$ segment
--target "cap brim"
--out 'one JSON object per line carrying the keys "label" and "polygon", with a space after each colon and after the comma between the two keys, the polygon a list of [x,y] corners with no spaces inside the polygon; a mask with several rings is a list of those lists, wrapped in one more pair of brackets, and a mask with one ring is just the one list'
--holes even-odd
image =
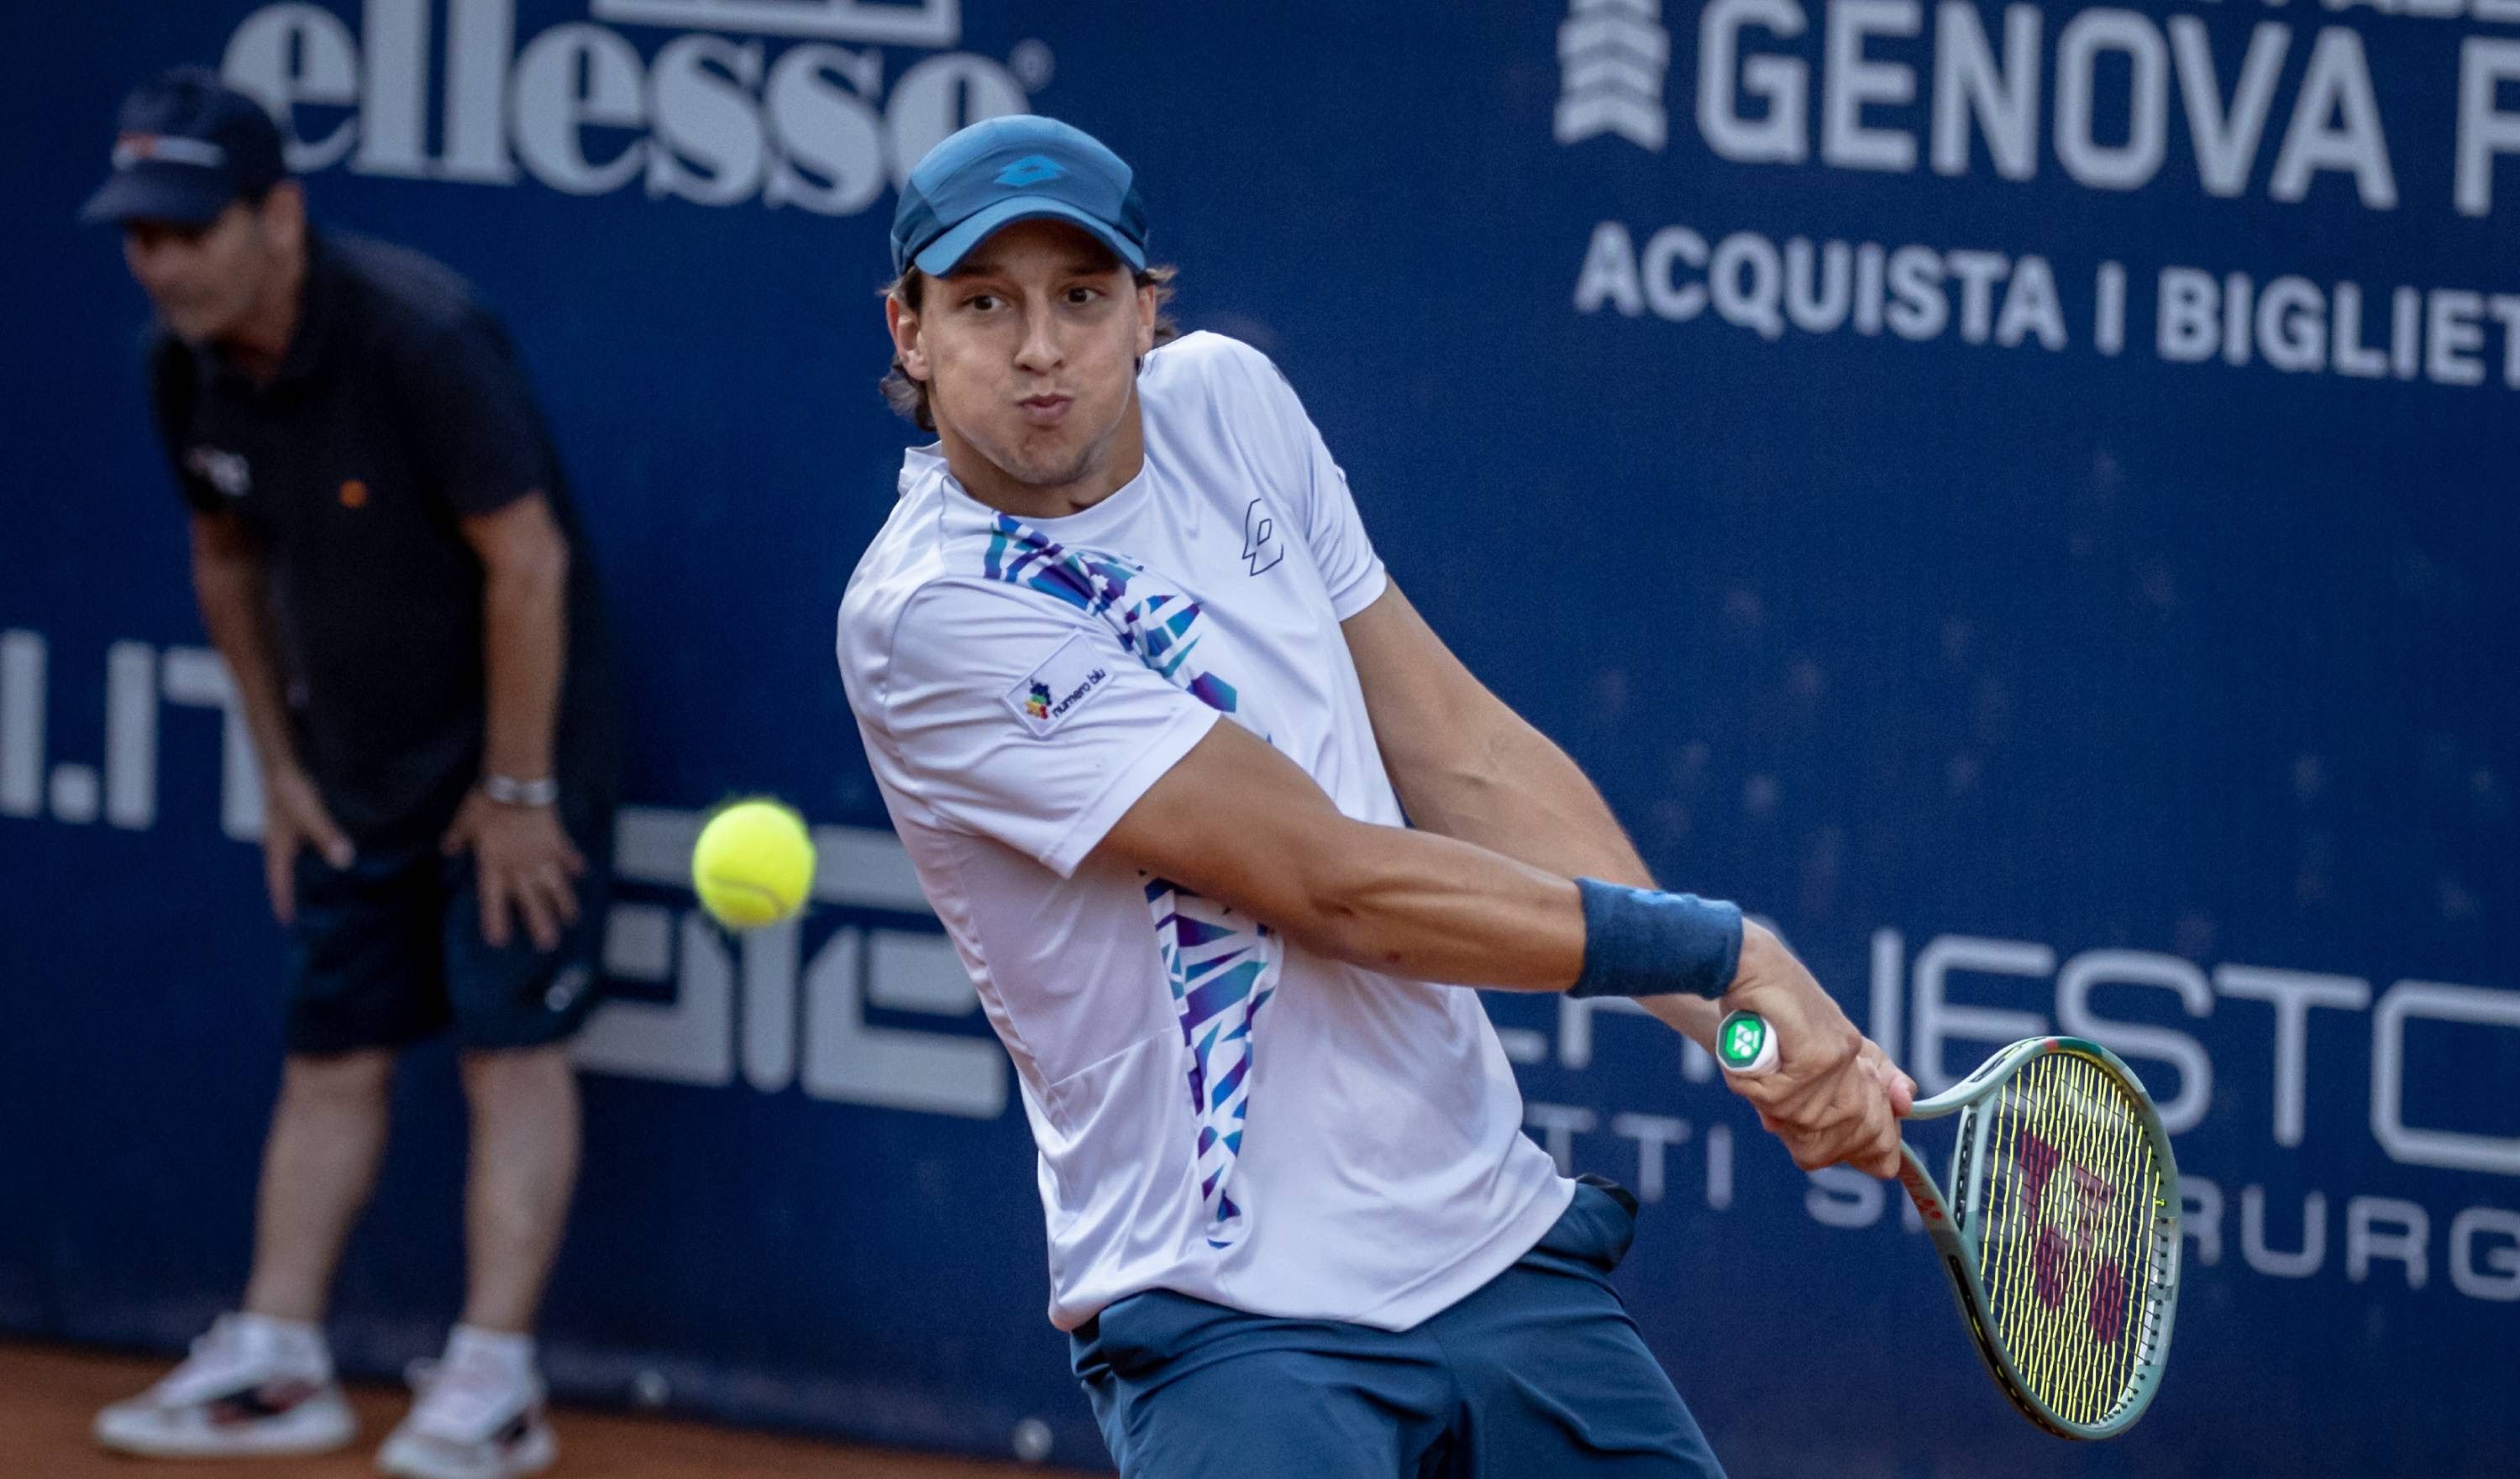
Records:
{"label": "cap brim", "polygon": [[916,255],[914,264],[926,275],[940,277],[950,275],[970,251],[989,236],[1009,225],[1024,220],[1058,219],[1075,224],[1108,247],[1134,271],[1146,270],[1144,250],[1128,241],[1108,224],[1064,202],[1038,196],[1018,196],[994,203],[954,227]]}
{"label": "cap brim", "polygon": [[133,168],[116,172],[91,197],[78,215],[82,223],[123,225],[135,221],[160,221],[184,225],[205,225],[215,220],[236,198],[225,177],[208,171],[172,171]]}

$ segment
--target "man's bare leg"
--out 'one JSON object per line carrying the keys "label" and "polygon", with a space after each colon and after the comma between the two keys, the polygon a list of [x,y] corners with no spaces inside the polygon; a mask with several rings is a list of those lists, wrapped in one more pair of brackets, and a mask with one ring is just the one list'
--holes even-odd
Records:
{"label": "man's bare leg", "polygon": [[467,1205],[468,1294],[462,1322],[477,1329],[520,1334],[530,1330],[562,1231],[579,1161],[580,1113],[576,1077],[564,1045],[533,1049],[468,1053],[461,1062],[472,1121]]}
{"label": "man's bare leg", "polygon": [[562,1230],[579,1159],[579,1105],[573,1067],[562,1045],[531,1049],[469,1051],[461,1057],[461,1075],[472,1114],[466,1209],[468,1290],[464,1313],[412,1411],[379,1450],[378,1468],[396,1479],[451,1479],[456,1476],[535,1474],[557,1459],[557,1443],[543,1410],[543,1392],[530,1331]]}
{"label": "man's bare leg", "polygon": [[285,1061],[282,1089],[265,1148],[258,1198],[253,1264],[243,1305],[248,1313],[298,1323],[321,1323],[329,1302],[332,1282],[346,1236],[373,1191],[387,1134],[393,1055],[382,1049],[323,1055],[292,1054]]}

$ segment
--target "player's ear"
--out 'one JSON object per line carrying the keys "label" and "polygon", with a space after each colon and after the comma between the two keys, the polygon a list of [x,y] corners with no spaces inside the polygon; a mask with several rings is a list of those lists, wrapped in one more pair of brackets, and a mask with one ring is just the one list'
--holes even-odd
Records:
{"label": "player's ear", "polygon": [[887,323],[903,372],[912,380],[923,381],[928,379],[928,366],[921,340],[921,320],[919,312],[896,291],[885,294],[885,311]]}
{"label": "player's ear", "polygon": [[1137,318],[1136,354],[1141,357],[1150,352],[1155,345],[1155,329],[1160,313],[1159,291],[1157,285],[1148,282],[1138,284],[1136,294],[1138,314]]}

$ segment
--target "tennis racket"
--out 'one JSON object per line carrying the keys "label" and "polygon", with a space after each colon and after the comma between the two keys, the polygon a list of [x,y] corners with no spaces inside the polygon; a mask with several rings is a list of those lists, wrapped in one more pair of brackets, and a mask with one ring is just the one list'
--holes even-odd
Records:
{"label": "tennis racket", "polygon": [[[2092,1440],[2113,1437],[2135,1424],[2158,1390],[2175,1314],[2182,1252],[2180,1181],[2168,1137],[2139,1080],[2112,1052],[2086,1039],[2043,1036],[2006,1047],[1950,1090],[1914,1103],[1910,1120],[1958,1116],[1947,1195],[1912,1145],[1903,1143],[1901,1181],[1940,1254],[1964,1320],[1997,1385],[2031,1421],[2061,1438]],[[1776,1070],[1778,1036],[1759,1014],[1736,1010],[1719,1024],[1717,1056],[1729,1072],[1754,1078]]]}

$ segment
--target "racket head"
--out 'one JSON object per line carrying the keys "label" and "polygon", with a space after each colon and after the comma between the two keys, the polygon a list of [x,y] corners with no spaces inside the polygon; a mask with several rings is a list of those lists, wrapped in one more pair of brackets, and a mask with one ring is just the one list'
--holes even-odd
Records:
{"label": "racket head", "polygon": [[1903,1179],[1932,1233],[1980,1354],[2001,1388],[2032,1421],[2060,1437],[2091,1440],[2111,1437],[2134,1425],[2158,1391],[2175,1317],[2182,1249],[2180,1182],[2169,1139],[2138,1076],[2108,1049],[2087,1040],[2051,1036],[2013,1044],[1945,1094],[1919,1103],[1912,1117],[1959,1116],[1946,1200],[1911,1147]]}

